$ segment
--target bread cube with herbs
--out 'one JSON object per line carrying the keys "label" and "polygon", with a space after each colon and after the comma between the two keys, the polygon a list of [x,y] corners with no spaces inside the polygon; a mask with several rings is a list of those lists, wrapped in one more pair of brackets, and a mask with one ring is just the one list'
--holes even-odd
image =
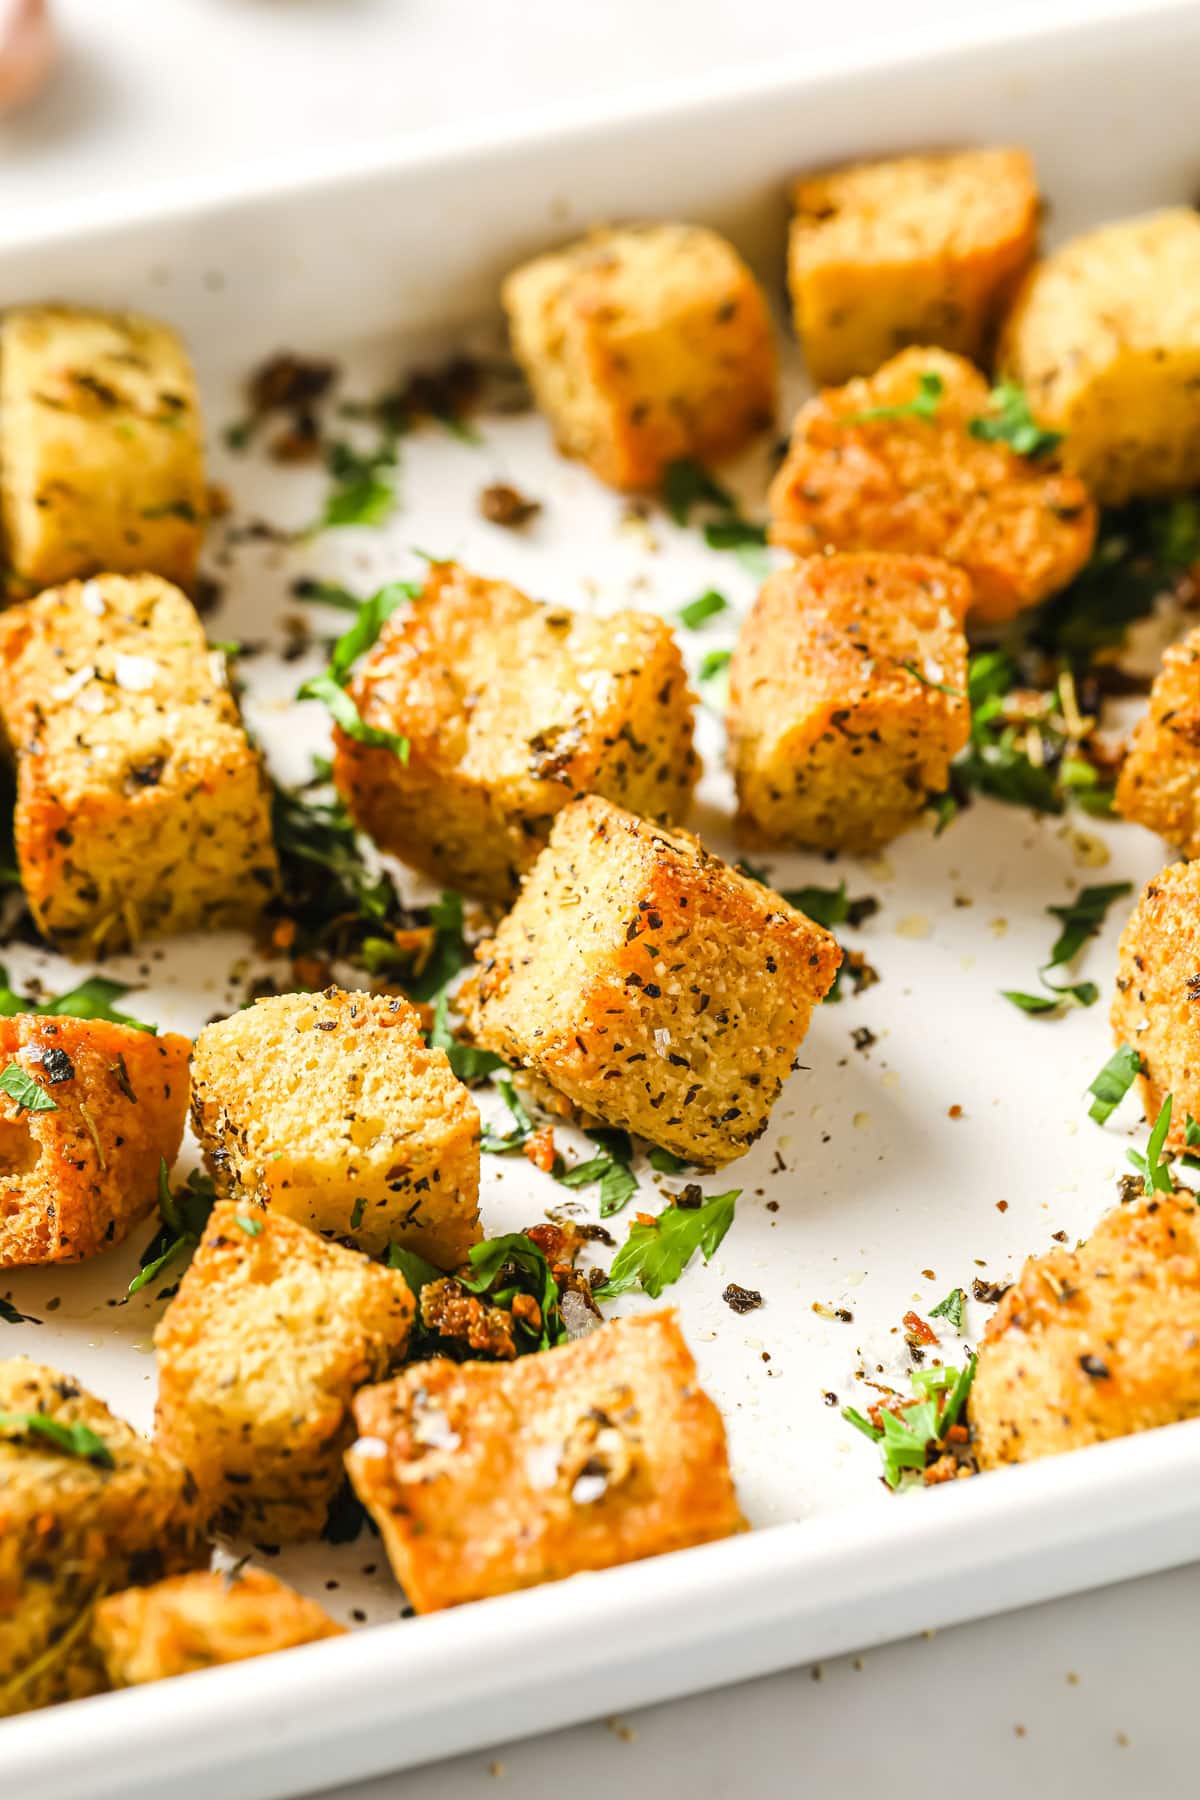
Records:
{"label": "bread cube with herbs", "polygon": [[628,1129],[690,1162],[715,1168],[743,1154],[764,1130],[816,1006],[833,983],[841,955],[832,937],[772,891],[711,855],[691,834],[666,831],[595,797],[573,802],[557,816],[548,843],[494,937],[477,950],[480,967],[461,995],[475,1041],[550,1085],[582,1111],[612,1126]]}
{"label": "bread cube with herbs", "polygon": [[16,849],[22,886],[39,929],[66,953],[86,957],[129,948],[148,938],[195,930],[244,926],[256,921],[277,887],[278,866],[271,835],[269,791],[260,756],[248,740],[220,653],[210,650],[199,618],[185,594],[154,575],[105,575],[55,588],[0,615],[0,725],[16,766]]}
{"label": "bread cube with herbs", "polygon": [[0,1362],[0,1708],[0,1718],[101,1690],[107,1682],[89,1641],[94,1603],[110,1592],[207,1564],[209,1553],[201,1534],[194,1486],[180,1463],[146,1440],[68,1375],[20,1356]]}
{"label": "bread cube with herbs", "polygon": [[1039,197],[1033,164],[1025,151],[1012,148],[974,148],[856,163],[805,176],[795,183],[787,269],[796,327],[814,381],[833,384],[870,373],[908,344],[938,346],[983,361],[1015,286],[1035,254],[1039,218]]}
{"label": "bread cube with herbs", "polygon": [[446,1270],[460,1265],[478,1236],[480,1114],[470,1094],[453,1073],[444,1050],[426,1044],[419,1013],[406,998],[329,989],[324,992],[270,997],[203,1029],[196,1042],[192,1062],[192,1125],[219,1194],[253,1208],[267,1208],[378,1253],[397,1242]]}
{"label": "bread cube with herbs", "polygon": [[672,1309],[608,1323],[571,1344],[504,1364],[440,1360],[411,1366],[391,1382],[361,1392],[353,1407],[359,1435],[345,1458],[356,1490],[380,1530],[394,1573],[419,1614],[726,1537],[744,1528],[729,1468],[723,1420],[698,1383],[696,1367]]}
{"label": "bread cube with herbs", "polygon": [[735,452],[773,422],[776,397],[776,363],[768,306],[756,279],[731,244],[710,229],[679,223],[648,223],[597,232],[558,251],[537,257],[509,274],[501,292],[515,351],[563,454],[583,460],[600,480],[619,490],[657,490],[671,461],[687,458],[711,461]]}
{"label": "bread cube with herbs", "polygon": [[154,1334],[159,1376],[155,1440],[187,1467],[197,1487],[204,1516],[210,1526],[274,1543],[319,1536],[343,1480],[342,1453],[352,1434],[348,1407],[357,1388],[382,1379],[404,1354],[415,1306],[404,1276],[274,1213],[228,1201],[215,1204],[196,1253]]}
{"label": "bread cube with herbs", "polygon": [[1194,628],[1178,642],[1167,647],[1150,694],[1148,710],[1135,727],[1117,778],[1114,807],[1122,817],[1140,823],[1188,857],[1200,857],[1200,628]]}
{"label": "bread cube with herbs", "polygon": [[516,588],[445,563],[434,565],[417,600],[393,614],[350,687],[362,723],[404,739],[405,755],[336,727],[334,778],[358,824],[383,848],[447,886],[507,903],[542,847],[557,811],[579,794],[596,792],[648,817],[680,821],[688,815],[699,766],[693,746],[693,698],[679,649],[668,626],[654,615],[625,611],[601,619],[532,601]]}
{"label": "bread cube with herbs", "polygon": [[1146,883],[1121,936],[1111,1019],[1115,1042],[1138,1060],[1140,1089],[1147,1120],[1155,1121],[1168,1095],[1172,1095],[1172,1111],[1165,1145],[1179,1155],[1190,1148],[1187,1132],[1188,1117],[1200,1120],[1200,1007],[1197,1003],[1200,966],[1200,862],[1169,865]]}
{"label": "bread cube with herbs", "polygon": [[913,824],[930,801],[947,789],[950,762],[968,741],[967,648],[962,624],[972,593],[963,572],[934,558],[835,554],[798,562],[768,578],[743,626],[730,668],[729,736],[742,836],[753,844],[792,843],[823,850],[870,851]]}

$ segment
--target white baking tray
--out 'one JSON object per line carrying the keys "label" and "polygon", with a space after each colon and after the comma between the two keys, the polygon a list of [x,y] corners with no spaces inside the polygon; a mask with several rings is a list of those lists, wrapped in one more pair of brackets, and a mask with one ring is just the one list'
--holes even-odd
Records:
{"label": "white baking tray", "polygon": [[[1030,986],[1054,932],[1044,908],[1091,880],[1145,880],[1166,854],[1141,830],[1041,819],[980,802],[939,840],[918,829],[868,866],[792,856],[767,859],[779,885],[838,880],[882,900],[881,912],[846,942],[865,951],[883,979],[863,995],[820,1010],[766,1140],[709,1187],[742,1186],[737,1219],[712,1266],[691,1268],[674,1291],[706,1382],[728,1418],[735,1475],[754,1532],[733,1541],[421,1620],[404,1619],[377,1540],[291,1551],[270,1565],[366,1626],[348,1639],[0,1725],[0,1787],[41,1800],[280,1795],[319,1787],[1169,1565],[1200,1554],[1200,1421],[995,1476],[893,1498],[878,1482],[874,1450],[840,1420],[839,1404],[863,1397],[855,1371],[903,1368],[902,1314],[980,1276],[1002,1281],[1057,1231],[1083,1235],[1111,1200],[1126,1145],[1145,1132],[1132,1100],[1103,1131],[1088,1122],[1082,1090],[1109,1051],[1104,1005],[1043,1025],[1005,1005],[997,989]],[[186,332],[200,366],[215,447],[213,473],[233,487],[238,513],[298,527],[317,513],[324,478],[222,453],[216,428],[239,412],[236,382],[255,358],[284,346],[339,355],[344,393],[366,395],[423,353],[493,331],[496,279],[516,258],[604,217],[687,216],[726,228],[779,291],[788,172],[833,158],[934,142],[1021,141],[1035,153],[1056,234],[1200,191],[1200,143],[1188,129],[1200,48],[1200,8],[1177,7],[1068,25],[968,28],[956,43],[903,43],[660,95],[655,104],[473,136],[453,132],[239,193],[174,195],[108,219],[69,208],[0,256],[0,304],[51,296],[158,311]],[[216,530],[208,559],[227,587],[212,635],[278,641],[297,573],[337,576],[358,590],[416,569],[415,544],[575,606],[675,608],[711,584],[745,608],[753,578],[663,519],[623,529],[621,502],[552,454],[540,419],[484,418],[480,447],[426,432],[405,444],[398,516],[383,530],[329,534],[306,548],[243,544],[225,569]],[[0,1348],[62,1364],[142,1426],[152,1415],[154,1298],[117,1306],[144,1234],[84,1268],[4,1277],[0,1289],[41,1324],[1,1328]],[[233,937],[166,946],[109,966],[139,988],[130,1009],[190,1031],[240,999],[249,947]],[[326,729],[320,711],[287,704],[309,666],[266,653],[247,664],[251,719],[285,780],[302,776]],[[484,1160],[483,1221],[490,1232],[526,1225],[564,1194],[520,1158]],[[480,521],[474,496],[493,479],[512,478],[547,508],[526,537]],[[719,727],[706,715],[699,829],[731,855]],[[9,972],[69,986],[67,965],[13,949]],[[1083,966],[1108,990],[1121,908]],[[764,1291],[763,1310],[738,1318],[719,1298],[728,1280]],[[684,636],[690,657],[731,642],[736,620]],[[987,1310],[972,1301],[964,1338],[944,1340],[948,1359],[976,1340]],[[764,472],[753,460],[737,476],[753,494]],[[877,1036],[866,1053],[851,1047],[858,1026]]]}

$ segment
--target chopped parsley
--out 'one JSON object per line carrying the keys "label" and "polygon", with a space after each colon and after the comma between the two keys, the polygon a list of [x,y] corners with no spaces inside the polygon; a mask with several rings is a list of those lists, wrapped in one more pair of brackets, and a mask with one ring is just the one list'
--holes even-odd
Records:
{"label": "chopped parsley", "polygon": [[781,896],[788,904],[803,913],[814,922],[829,930],[849,920],[851,904],[844,879],[836,888],[808,886],[781,891]]}
{"label": "chopped parsley", "polygon": [[127,1293],[130,1298],[154,1279],[166,1267],[181,1257],[190,1258],[201,1239],[216,1198],[215,1189],[209,1177],[198,1170],[189,1172],[183,1187],[172,1192],[166,1160],[160,1159],[158,1190],[159,1229],[141,1255],[139,1272],[129,1284]]}
{"label": "chopped parsley", "polygon": [[911,401],[899,404],[874,407],[845,417],[841,422],[847,426],[879,420],[890,420],[910,418],[932,421],[937,417],[938,408],[945,389],[942,376],[935,371],[924,371],[919,375],[917,392]]}
{"label": "chopped parsley", "polygon": [[348,526],[378,526],[389,518],[396,504],[394,481],[397,453],[394,441],[386,437],[373,451],[361,453],[340,439],[329,443],[326,452],[326,465],[333,483],[320,518],[312,528],[313,532]]}
{"label": "chopped parsley", "polygon": [[0,1322],[15,1324],[27,1323],[40,1324],[40,1320],[31,1315],[24,1314],[7,1298],[0,1296]]}
{"label": "chopped parsley", "polygon": [[678,1279],[698,1249],[708,1263],[730,1228],[740,1188],[693,1203],[687,1189],[655,1217],[639,1214],[614,1259],[607,1281],[595,1291],[597,1300],[616,1298],[637,1284],[654,1299]]}
{"label": "chopped parsley", "polygon": [[235,1217],[235,1223],[249,1236],[256,1239],[263,1231],[263,1220],[238,1213]]}
{"label": "chopped parsley", "polygon": [[454,1074],[466,1084],[471,1084],[496,1071],[506,1068],[502,1058],[492,1052],[458,1041],[451,1030],[448,1021],[449,998],[444,990],[437,996],[434,1006],[434,1015],[428,1039],[430,1046],[444,1050]]}
{"label": "chopped parsley", "polygon": [[1048,980],[1048,971],[1073,961],[1090,937],[1100,931],[1111,903],[1133,891],[1131,882],[1120,882],[1086,887],[1066,906],[1050,906],[1045,909],[1060,921],[1061,929],[1051,949],[1048,962],[1037,972],[1047,993],[1032,994],[1002,989],[1002,996],[1025,1012],[1036,1015],[1060,1014],[1068,1006],[1090,1007],[1099,999],[1099,990],[1093,982],[1058,985]]}
{"label": "chopped parsley", "polygon": [[[567,1334],[561,1311],[558,1285],[544,1252],[524,1233],[512,1233],[474,1245],[469,1252],[470,1273],[459,1272],[454,1278],[464,1290],[512,1313],[516,1333],[524,1333],[526,1349],[545,1350],[565,1341]],[[520,1309],[514,1309],[513,1300],[522,1293],[536,1300],[539,1319],[537,1325],[527,1321]]]}
{"label": "chopped parsley", "polygon": [[415,583],[392,581],[361,602],[354,621],[335,643],[327,669],[304,682],[298,691],[297,698],[321,700],[347,736],[364,745],[391,750],[403,761],[407,761],[410,746],[406,737],[370,725],[363,721],[346,687],[354,665],[375,643],[385,623],[398,608],[413,598],[419,590]]}
{"label": "chopped parsley", "polygon": [[555,1166],[555,1179],[568,1188],[579,1188],[600,1182],[599,1209],[601,1217],[608,1217],[623,1209],[637,1189],[637,1182],[631,1168],[633,1147],[628,1133],[620,1129],[596,1128],[585,1133],[600,1149],[596,1156],[570,1168]]}
{"label": "chopped parsley", "polygon": [[390,1269],[399,1271],[403,1276],[414,1297],[418,1298],[423,1287],[443,1278],[443,1272],[414,1252],[397,1243],[390,1243],[388,1251],[387,1265]]}
{"label": "chopped parsley", "polygon": [[535,1130],[534,1122],[516,1092],[510,1072],[506,1070],[497,1074],[495,1083],[514,1121],[514,1128],[506,1134],[497,1132],[487,1125],[483,1129],[480,1145],[481,1150],[495,1154],[506,1154],[523,1147],[533,1135]]}
{"label": "chopped parsley", "polygon": [[976,1371],[976,1356],[970,1354],[962,1370],[943,1366],[914,1370],[911,1379],[915,1397],[894,1410],[883,1404],[877,1409],[880,1425],[876,1425],[851,1405],[842,1409],[842,1417],[879,1446],[883,1461],[885,1482],[894,1490],[900,1486],[905,1474],[926,1469],[931,1451],[938,1451],[951,1428],[959,1422]]}
{"label": "chopped parsley", "polygon": [[21,1013],[104,1021],[128,1026],[154,1035],[158,1028],[115,1009],[113,1002],[131,991],[128,986],[99,976],[90,977],[76,987],[57,997],[41,1003],[18,993],[11,987],[6,970],[0,965],[0,1016],[13,1016]]}
{"label": "chopped parsley", "polygon": [[115,1467],[115,1462],[109,1447],[95,1431],[80,1421],[68,1422],[40,1412],[18,1413],[3,1411],[0,1415],[0,1432],[14,1432],[27,1436],[41,1437],[64,1453],[92,1463],[96,1467],[108,1469]]}
{"label": "chopped parsley", "polygon": [[11,1098],[20,1110],[28,1110],[32,1112],[48,1112],[58,1110],[57,1104],[35,1079],[16,1062],[11,1060],[0,1074],[0,1090]]}
{"label": "chopped parsley", "polygon": [[1173,1095],[1168,1093],[1163,1102],[1153,1128],[1144,1154],[1131,1149],[1126,1152],[1126,1160],[1141,1175],[1144,1194],[1148,1196],[1156,1191],[1171,1194],[1174,1188],[1171,1166],[1172,1158],[1163,1156],[1163,1150],[1170,1127],[1173,1105]]}
{"label": "chopped parsley", "polygon": [[902,662],[901,667],[923,685],[947,696],[960,699],[966,697],[962,689],[928,676],[913,659]]}
{"label": "chopped parsley", "polygon": [[930,1317],[945,1318],[951,1327],[957,1331],[961,1330],[964,1322],[966,1297],[962,1287],[955,1287],[936,1305],[930,1309]]}
{"label": "chopped parsley", "polygon": [[971,419],[968,426],[969,435],[983,441],[1004,443],[1018,455],[1033,459],[1051,454],[1062,443],[1062,434],[1040,427],[1031,412],[1025,391],[1019,384],[1003,380],[993,388],[989,396],[989,412]]}
{"label": "chopped parsley", "polygon": [[1140,1052],[1127,1045],[1121,1045],[1108,1060],[1086,1090],[1094,1097],[1088,1116],[1097,1123],[1104,1124],[1125,1096],[1142,1070]]}
{"label": "chopped parsley", "polygon": [[698,629],[708,620],[728,610],[729,602],[721,593],[713,589],[709,589],[679,610],[679,620],[687,629]]}
{"label": "chopped parsley", "polygon": [[649,1150],[649,1160],[652,1168],[658,1172],[668,1174],[679,1174],[688,1169],[691,1165],[665,1148],[654,1146]]}
{"label": "chopped parsley", "polygon": [[712,549],[733,551],[750,574],[760,580],[769,570],[766,526],[743,519],[736,498],[700,464],[692,459],[680,459],[667,466],[662,491],[663,501],[675,524],[689,526],[693,509],[702,508],[717,515],[704,523],[703,530],[706,543]]}
{"label": "chopped parsley", "polygon": [[363,602],[363,597],[356,595],[339,583],[321,579],[304,577],[293,582],[291,591],[296,598],[329,606],[335,609],[357,614]]}

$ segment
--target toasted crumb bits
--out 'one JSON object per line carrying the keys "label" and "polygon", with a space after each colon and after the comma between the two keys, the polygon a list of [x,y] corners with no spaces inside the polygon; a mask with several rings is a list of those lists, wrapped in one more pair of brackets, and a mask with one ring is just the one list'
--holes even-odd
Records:
{"label": "toasted crumb bits", "polygon": [[747,1289],[731,1282],[723,1292],[722,1297],[725,1302],[735,1313],[744,1314],[764,1305],[763,1295],[759,1291]]}
{"label": "toasted crumb bits", "polygon": [[489,522],[507,529],[521,529],[542,511],[542,503],[526,496],[508,483],[494,483],[483,489],[479,496],[479,510],[482,517]]}

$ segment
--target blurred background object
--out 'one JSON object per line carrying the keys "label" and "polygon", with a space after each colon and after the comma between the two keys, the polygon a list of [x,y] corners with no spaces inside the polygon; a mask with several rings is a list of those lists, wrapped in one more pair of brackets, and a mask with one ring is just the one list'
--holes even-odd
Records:
{"label": "blurred background object", "polygon": [[21,106],[38,94],[50,78],[58,56],[58,43],[47,0],[0,0],[0,111],[6,112]]}

